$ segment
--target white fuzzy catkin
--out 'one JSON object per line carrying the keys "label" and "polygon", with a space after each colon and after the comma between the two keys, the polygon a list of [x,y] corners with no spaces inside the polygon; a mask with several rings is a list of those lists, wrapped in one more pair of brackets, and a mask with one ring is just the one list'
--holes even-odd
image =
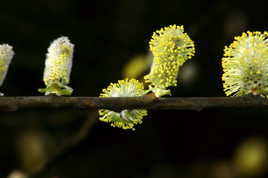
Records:
{"label": "white fuzzy catkin", "polygon": [[46,94],[44,95],[49,95],[51,94],[59,96],[66,95],[71,95],[73,91],[73,89],[67,85],[70,81],[70,77],[72,65],[73,55],[74,46],[67,37],[60,37],[53,41],[48,49],[48,52],[46,57],[44,73],[43,78],[43,80],[46,86],[46,88],[42,88],[38,90],[39,92],[44,93]]}
{"label": "white fuzzy catkin", "polygon": [[4,44],[0,45],[0,85],[1,87],[5,79],[9,66],[14,55],[13,47],[7,44]]}
{"label": "white fuzzy catkin", "polygon": [[64,85],[68,84],[70,80],[70,75],[72,66],[73,50],[74,46],[67,37],[60,37],[52,42],[48,50],[47,56],[45,64],[44,76],[43,78],[46,85],[49,86],[54,84],[57,83]]}

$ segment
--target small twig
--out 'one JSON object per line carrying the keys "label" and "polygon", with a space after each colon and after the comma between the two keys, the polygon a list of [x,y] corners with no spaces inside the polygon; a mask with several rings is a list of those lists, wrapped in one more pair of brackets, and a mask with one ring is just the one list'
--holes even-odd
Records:
{"label": "small twig", "polygon": [[268,100],[260,97],[254,97],[250,96],[244,97],[196,97],[180,98],[176,97],[164,98],[156,98],[151,96],[137,97],[104,98],[94,97],[68,97],[46,96],[33,96],[29,97],[0,97],[0,112],[8,112],[20,110],[31,109],[44,109],[75,108],[88,110],[89,109],[100,109],[121,110],[126,109],[141,108],[159,110],[194,110],[199,111],[203,109],[218,108],[245,108],[256,107],[268,108]]}
{"label": "small twig", "polygon": [[59,162],[66,157],[65,156],[69,154],[74,151],[76,147],[80,145],[78,144],[83,141],[89,133],[94,124],[97,120],[98,114],[96,110],[92,110],[88,112],[88,114],[87,118],[77,133],[73,136],[65,140],[64,141],[61,145],[51,156],[48,160],[44,161],[38,171],[34,172],[33,174],[28,177],[30,178],[38,178],[42,176],[46,173],[58,162]]}

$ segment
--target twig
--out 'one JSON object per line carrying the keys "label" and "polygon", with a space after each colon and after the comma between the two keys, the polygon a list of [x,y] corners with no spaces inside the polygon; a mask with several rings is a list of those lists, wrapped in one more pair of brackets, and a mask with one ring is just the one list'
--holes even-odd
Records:
{"label": "twig", "polygon": [[116,98],[82,97],[68,97],[46,96],[17,97],[0,97],[0,112],[8,112],[20,110],[31,109],[46,109],[75,108],[87,110],[90,109],[106,109],[117,110],[138,108],[142,108],[158,110],[194,110],[199,111],[203,109],[218,108],[258,108],[256,107],[268,108],[268,100],[260,97],[254,97],[250,96],[242,97],[196,97],[180,98],[176,97],[164,98],[156,98],[151,96],[137,97]]}
{"label": "twig", "polygon": [[41,177],[46,173],[47,173],[52,169],[55,164],[61,161],[65,158],[65,156],[73,152],[76,148],[87,136],[91,130],[91,129],[97,120],[98,114],[96,110],[90,110],[92,111],[88,111],[87,119],[86,119],[81,127],[77,133],[73,136],[65,140],[64,141],[60,146],[47,160],[43,162],[41,167],[37,171],[30,175],[29,174],[29,178],[37,178]]}

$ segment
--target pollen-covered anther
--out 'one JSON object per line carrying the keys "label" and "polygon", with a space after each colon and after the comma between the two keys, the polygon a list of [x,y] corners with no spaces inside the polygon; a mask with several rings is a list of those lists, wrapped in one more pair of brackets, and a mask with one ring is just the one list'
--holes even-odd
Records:
{"label": "pollen-covered anther", "polygon": [[224,90],[227,96],[240,96],[250,94],[254,95],[267,96],[268,92],[268,82],[267,78],[268,70],[268,45],[267,41],[268,37],[268,32],[260,33],[262,32],[251,32],[247,32],[238,37],[235,37],[235,41],[230,45],[224,49],[224,57],[222,58],[223,76],[222,74],[223,84]]}
{"label": "pollen-covered anther", "polygon": [[149,41],[150,46],[150,50],[152,51],[154,58],[150,73],[144,77],[149,86],[154,93],[158,97],[165,95],[170,94],[170,90],[166,88],[172,86],[176,86],[177,82],[177,77],[179,68],[185,61],[193,56],[195,52],[194,47],[194,43],[186,33],[184,33],[184,28],[181,26],[171,25],[171,26],[163,28],[159,30],[154,33],[150,42]]}

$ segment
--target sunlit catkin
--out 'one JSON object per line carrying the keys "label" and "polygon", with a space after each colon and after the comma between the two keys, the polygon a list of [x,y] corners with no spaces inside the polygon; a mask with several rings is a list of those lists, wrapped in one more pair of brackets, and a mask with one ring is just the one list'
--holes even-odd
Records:
{"label": "sunlit catkin", "polygon": [[164,95],[170,94],[168,87],[175,86],[177,85],[177,77],[180,66],[188,59],[189,59],[194,55],[195,51],[194,47],[194,43],[186,33],[185,34],[183,26],[171,25],[171,26],[163,28],[159,30],[154,33],[150,42],[150,49],[154,57],[153,62],[150,73],[144,77],[146,82],[149,84],[150,89],[154,92],[157,97],[160,97]]}
{"label": "sunlit catkin", "polygon": [[67,37],[61,37],[53,41],[48,49],[48,51],[45,63],[45,67],[44,71],[43,80],[47,88],[43,89],[39,89],[40,92],[44,92],[46,94],[44,95],[54,94],[59,96],[64,95],[71,95],[73,90],[73,89],[68,86],[70,79],[70,76],[72,65],[73,52],[74,46]]}
{"label": "sunlit catkin", "polygon": [[[120,111],[122,112],[117,112],[105,109],[101,109],[100,111],[99,109],[100,120],[109,123],[114,127],[118,127],[124,129],[130,129],[134,130],[134,126],[137,124],[141,124],[142,122],[142,118],[147,115],[147,110],[143,109],[127,109]],[[138,81],[139,80],[133,79],[127,79],[123,80],[119,80],[118,83],[112,83],[106,88],[108,89],[103,89],[102,94],[101,92],[100,97],[132,97],[143,96],[147,92],[144,88],[143,84]]]}
{"label": "sunlit catkin", "polygon": [[[0,45],[0,85],[1,87],[5,79],[9,66],[14,55],[13,47],[7,44],[4,44]],[[3,96],[3,93],[0,93],[0,96]]]}
{"label": "sunlit catkin", "polygon": [[266,32],[263,33],[259,32],[252,32],[248,31],[240,36],[235,38],[234,42],[229,46],[224,48],[224,56],[222,59],[223,74],[222,77],[224,90],[227,96],[240,96],[250,94],[254,95],[267,96],[268,90],[268,40],[267,42],[268,33]]}

